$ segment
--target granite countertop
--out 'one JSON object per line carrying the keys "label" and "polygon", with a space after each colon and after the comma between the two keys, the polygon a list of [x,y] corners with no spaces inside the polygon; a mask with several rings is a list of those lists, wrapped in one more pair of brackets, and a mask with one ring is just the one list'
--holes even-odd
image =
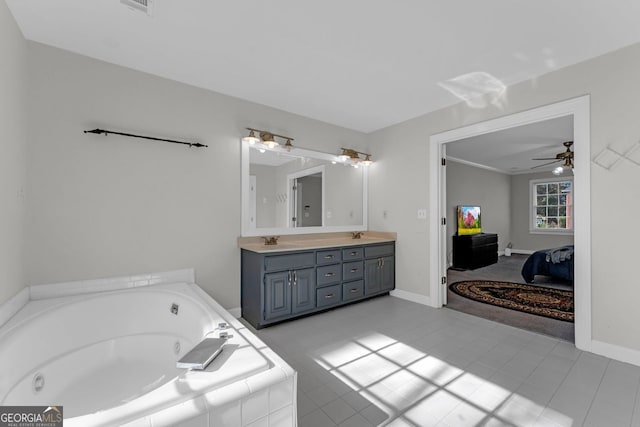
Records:
{"label": "granite countertop", "polygon": [[360,238],[354,239],[350,233],[326,233],[299,235],[291,235],[281,236],[276,245],[265,245],[262,237],[242,237],[238,238],[238,247],[252,252],[263,253],[291,251],[326,248],[363,245],[379,243],[392,242],[396,241],[396,233],[390,232],[383,232],[365,231]]}

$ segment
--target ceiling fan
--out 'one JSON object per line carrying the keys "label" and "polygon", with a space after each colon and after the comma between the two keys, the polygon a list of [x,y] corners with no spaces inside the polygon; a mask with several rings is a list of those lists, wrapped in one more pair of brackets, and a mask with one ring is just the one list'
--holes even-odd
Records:
{"label": "ceiling fan", "polygon": [[531,160],[553,160],[553,161],[539,165],[533,167],[532,169],[543,167],[552,164],[563,161],[562,167],[568,167],[573,168],[573,163],[574,153],[571,149],[572,144],[573,146],[573,141],[567,141],[562,143],[566,148],[566,150],[560,153],[556,154],[556,156],[551,158],[535,158]]}

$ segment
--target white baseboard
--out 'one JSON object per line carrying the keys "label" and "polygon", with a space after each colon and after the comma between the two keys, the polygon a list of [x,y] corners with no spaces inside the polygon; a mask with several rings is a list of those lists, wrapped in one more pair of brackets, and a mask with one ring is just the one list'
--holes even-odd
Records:
{"label": "white baseboard", "polygon": [[638,366],[640,366],[640,351],[612,344],[594,340],[592,340],[590,352],[613,359]]}
{"label": "white baseboard", "polygon": [[530,255],[534,253],[536,251],[531,250],[521,249],[513,249],[511,250],[512,254],[521,254]]}
{"label": "white baseboard", "polygon": [[240,318],[241,316],[241,307],[234,307],[236,308],[227,309],[227,310],[230,314],[236,318]]}
{"label": "white baseboard", "polygon": [[402,290],[397,289],[390,292],[391,296],[425,305],[432,306],[430,297]]}

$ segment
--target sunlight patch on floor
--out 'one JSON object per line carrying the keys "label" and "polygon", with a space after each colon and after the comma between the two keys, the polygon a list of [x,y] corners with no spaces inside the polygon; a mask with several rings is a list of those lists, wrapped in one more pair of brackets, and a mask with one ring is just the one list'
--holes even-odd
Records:
{"label": "sunlight patch on floor", "polygon": [[494,425],[573,426],[573,420],[569,417],[511,391],[475,374],[460,368],[383,334],[373,332],[366,335],[332,344],[314,352],[313,359],[319,365],[388,415],[387,425],[454,426]]}

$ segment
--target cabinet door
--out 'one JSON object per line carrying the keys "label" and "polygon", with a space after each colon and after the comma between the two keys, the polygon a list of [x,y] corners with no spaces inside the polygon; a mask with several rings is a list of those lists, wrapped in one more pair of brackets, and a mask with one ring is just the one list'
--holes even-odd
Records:
{"label": "cabinet door", "polygon": [[381,277],[380,276],[381,290],[384,291],[388,291],[394,289],[395,283],[395,265],[393,256],[387,256],[383,258],[382,267],[380,271]]}
{"label": "cabinet door", "polygon": [[365,260],[365,274],[364,278],[365,284],[365,295],[368,295],[376,293],[380,291],[380,276],[379,271],[380,267],[380,263],[378,258],[374,259]]}
{"label": "cabinet door", "polygon": [[289,271],[265,274],[265,289],[264,320],[270,320],[276,318],[287,316],[291,314],[291,284],[289,281]]}
{"label": "cabinet door", "polygon": [[314,309],[316,306],[315,271],[314,267],[309,269],[295,270],[292,273],[295,280],[292,287],[292,299],[293,303],[291,312],[295,314]]}

